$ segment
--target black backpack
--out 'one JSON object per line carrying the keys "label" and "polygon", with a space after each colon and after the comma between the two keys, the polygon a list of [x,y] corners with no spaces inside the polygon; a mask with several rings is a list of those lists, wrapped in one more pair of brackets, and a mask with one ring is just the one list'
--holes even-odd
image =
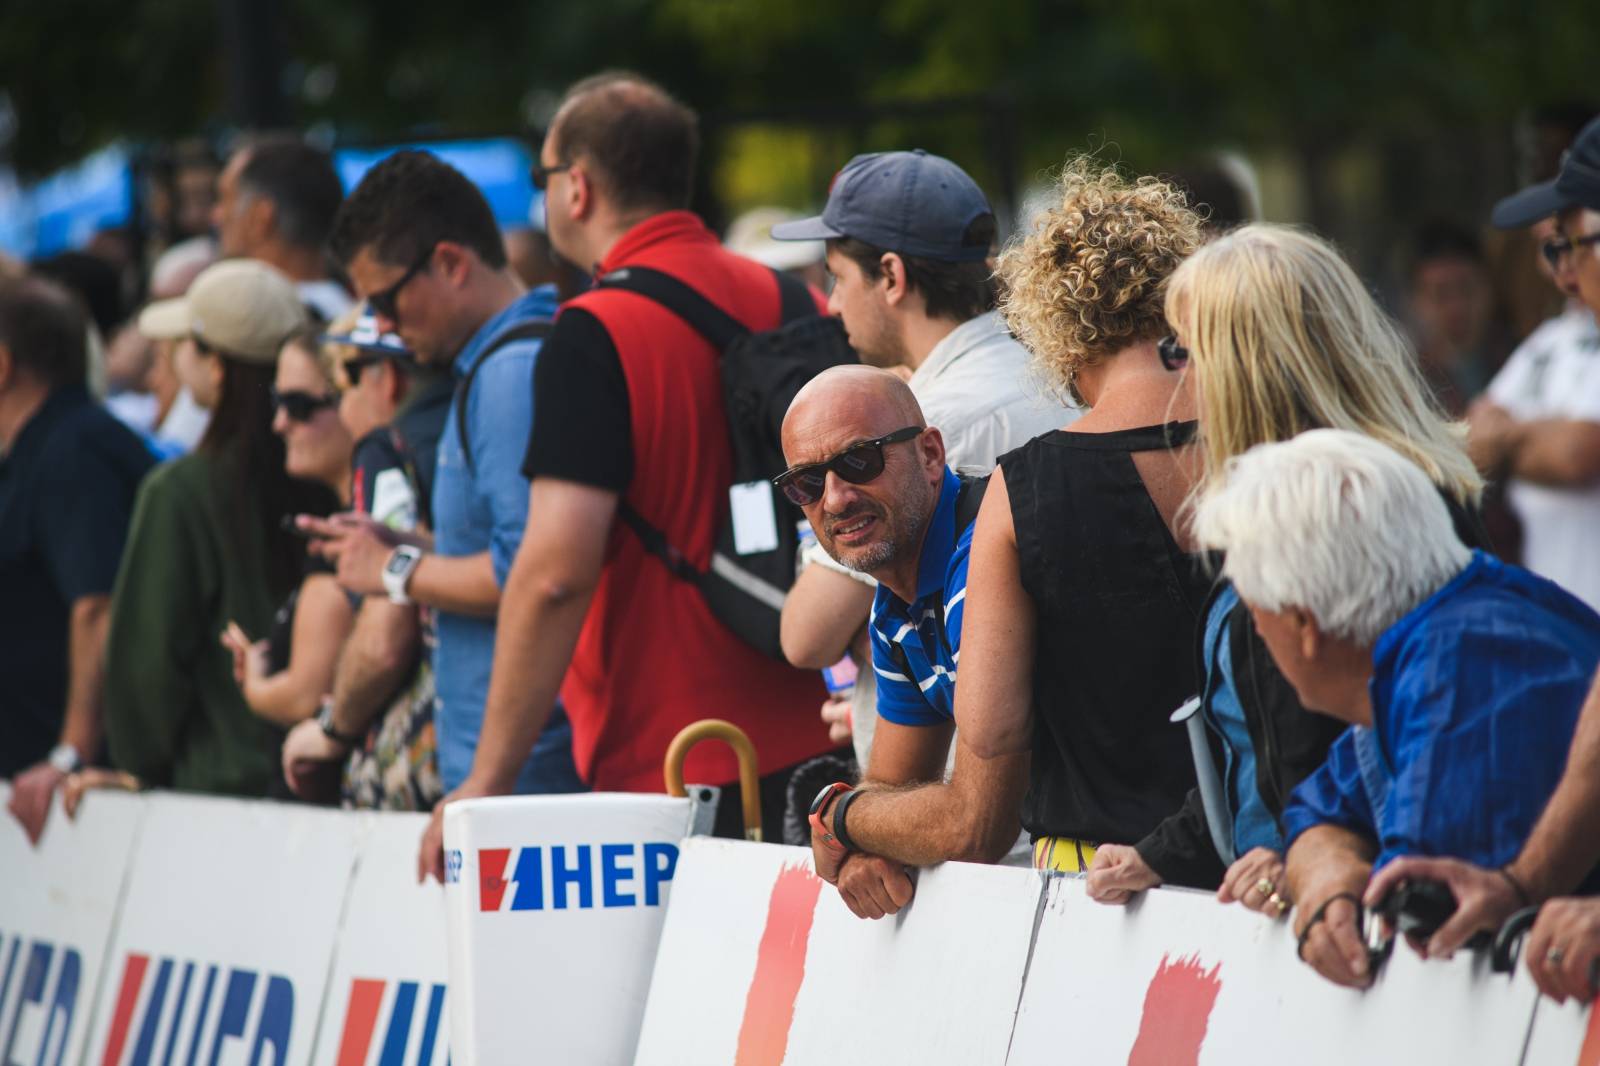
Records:
{"label": "black backpack", "polygon": [[780,614],[786,595],[794,580],[802,512],[770,484],[786,467],[780,437],[782,419],[797,391],[825,368],[858,361],[838,320],[819,314],[808,286],[792,276],[775,270],[781,299],[782,325],[771,331],[753,332],[684,282],[658,270],[629,266],[599,278],[598,286],[632,292],[654,301],[682,319],[721,353],[720,365],[733,462],[732,490],[742,487],[763,511],[771,499],[776,546],[738,553],[731,512],[723,510],[709,570],[699,571],[656,527],[624,501],[619,504],[619,517],[675,576],[697,586],[714,615],[744,641],[773,658],[783,659],[779,639]]}
{"label": "black backpack", "polygon": [[552,319],[531,319],[519,323],[507,329],[495,337],[493,341],[474,361],[455,389],[453,400],[455,410],[457,430],[466,466],[470,473],[476,471],[470,436],[467,427],[467,407],[470,391],[478,371],[496,351],[518,341],[529,339],[545,339],[553,329],[554,323]]}

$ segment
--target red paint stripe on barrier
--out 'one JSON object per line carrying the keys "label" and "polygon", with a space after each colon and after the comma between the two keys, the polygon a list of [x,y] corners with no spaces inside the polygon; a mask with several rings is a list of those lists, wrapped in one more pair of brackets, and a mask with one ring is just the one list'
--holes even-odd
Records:
{"label": "red paint stripe on barrier", "polygon": [[1590,1013],[1584,1041],[1577,1060],[1577,1066],[1600,1066],[1600,1010],[1592,1004],[1589,1009]]}
{"label": "red paint stripe on barrier", "polygon": [[737,1048],[735,1066],[780,1066],[784,1059],[797,996],[803,981],[809,936],[822,883],[807,867],[797,865],[784,867],[778,874],[771,894],[765,927],[759,946],[755,971],[749,988]]}
{"label": "red paint stripe on barrier", "polygon": [[130,953],[127,958],[111,1026],[102,1060],[102,1066],[115,1066],[120,1061],[129,1031],[133,1013],[149,961],[149,956]]}
{"label": "red paint stripe on barrier", "polygon": [[364,1066],[385,988],[383,980],[353,979],[343,1032],[341,1036],[336,1066]]}
{"label": "red paint stripe on barrier", "polygon": [[1219,963],[1208,972],[1203,969],[1197,955],[1171,962],[1164,954],[1160,965],[1147,990],[1139,1032],[1128,1058],[1128,1066],[1197,1066],[1211,1011],[1222,986]]}
{"label": "red paint stripe on barrier", "polygon": [[499,910],[507,885],[504,876],[511,849],[479,849],[480,911],[495,912]]}

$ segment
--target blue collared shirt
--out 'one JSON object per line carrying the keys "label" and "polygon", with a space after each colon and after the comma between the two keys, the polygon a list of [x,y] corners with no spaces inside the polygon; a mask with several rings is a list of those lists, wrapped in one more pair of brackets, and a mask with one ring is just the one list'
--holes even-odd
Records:
{"label": "blue collared shirt", "polygon": [[925,536],[919,561],[917,598],[909,605],[880,583],[875,597],[869,625],[877,684],[877,713],[883,719],[905,726],[934,726],[953,721],[954,696],[973,524],[958,534],[955,528],[955,507],[960,481],[947,467],[934,513]]}
{"label": "blue collared shirt", "polygon": [[1311,826],[1330,822],[1356,831],[1378,842],[1377,869],[1399,854],[1455,856],[1491,868],[1514,860],[1562,775],[1579,711],[1600,658],[1600,616],[1553,583],[1476,551],[1470,564],[1451,581],[1383,633],[1374,647],[1371,682],[1372,727],[1352,726],[1332,745],[1326,763],[1296,788],[1283,817],[1289,843]]}
{"label": "blue collared shirt", "polygon": [[[489,551],[496,581],[502,588],[526,527],[529,483],[520,470],[532,420],[534,366],[541,343],[537,338],[508,343],[488,359],[474,377],[465,409],[465,430],[472,443],[473,466],[467,467],[456,404],[452,402],[440,441],[432,498],[436,552],[457,558]],[[495,639],[495,619],[438,611],[434,665],[438,703],[435,716],[439,770],[446,790],[459,786],[471,768],[488,693]],[[453,367],[458,382],[503,331],[528,320],[553,318],[558,308],[554,286],[543,286],[528,292],[483,325],[458,355]],[[557,716],[543,733],[518,782],[518,792],[566,791],[578,786],[574,774],[561,775],[549,769],[551,755],[562,755],[570,767],[570,727]],[[552,777],[559,777],[559,788],[550,788]]]}

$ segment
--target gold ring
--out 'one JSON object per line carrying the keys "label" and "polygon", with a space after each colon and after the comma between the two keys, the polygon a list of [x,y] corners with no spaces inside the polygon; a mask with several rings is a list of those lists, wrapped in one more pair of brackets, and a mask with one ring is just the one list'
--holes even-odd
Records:
{"label": "gold ring", "polygon": [[1268,896],[1268,902],[1274,904],[1277,909],[1277,914],[1281,917],[1289,908],[1289,903],[1281,897],[1279,893],[1275,891]]}
{"label": "gold ring", "polygon": [[1546,961],[1552,965],[1560,965],[1564,958],[1564,953],[1562,949],[1558,947],[1553,947],[1546,953]]}
{"label": "gold ring", "polygon": [[1254,887],[1264,898],[1269,897],[1274,893],[1275,887],[1272,881],[1266,877],[1262,877],[1256,883]]}

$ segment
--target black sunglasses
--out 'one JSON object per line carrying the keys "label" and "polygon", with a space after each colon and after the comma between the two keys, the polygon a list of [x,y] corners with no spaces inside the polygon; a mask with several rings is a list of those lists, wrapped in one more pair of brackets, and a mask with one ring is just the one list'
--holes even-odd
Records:
{"label": "black sunglasses", "polygon": [[269,391],[274,409],[283,411],[289,420],[301,423],[309,422],[320,410],[336,407],[339,402],[338,394],[319,395],[299,390],[280,391],[274,388]]}
{"label": "black sunglasses", "polygon": [[345,377],[348,389],[359,386],[363,371],[384,361],[386,357],[380,355],[357,356],[346,360],[340,365]]}
{"label": "black sunglasses", "polygon": [[1188,349],[1178,343],[1177,339],[1173,334],[1161,339],[1157,344],[1157,351],[1163,365],[1168,371],[1179,371],[1185,367],[1190,357]]}
{"label": "black sunglasses", "polygon": [[797,506],[806,507],[818,501],[824,493],[827,473],[831,471],[848,483],[856,485],[867,484],[879,476],[885,467],[884,446],[910,440],[925,432],[924,427],[910,426],[881,437],[856,443],[825,462],[791,468],[772,480],[773,484],[782,490],[788,499]]}
{"label": "black sunglasses", "polygon": [[397,307],[397,299],[402,289],[420,272],[430,263],[437,245],[428,247],[397,281],[384,289],[367,296],[366,301],[373,312],[398,326],[399,318]]}
{"label": "black sunglasses", "polygon": [[542,192],[546,190],[549,178],[553,174],[570,171],[572,163],[563,163],[547,166],[542,163],[535,163],[530,170],[530,178],[535,188]]}
{"label": "black sunglasses", "polygon": [[1600,243],[1600,233],[1576,237],[1562,237],[1549,240],[1543,243],[1540,249],[1544,258],[1552,270],[1558,269],[1562,257],[1570,253],[1575,253],[1579,247]]}

